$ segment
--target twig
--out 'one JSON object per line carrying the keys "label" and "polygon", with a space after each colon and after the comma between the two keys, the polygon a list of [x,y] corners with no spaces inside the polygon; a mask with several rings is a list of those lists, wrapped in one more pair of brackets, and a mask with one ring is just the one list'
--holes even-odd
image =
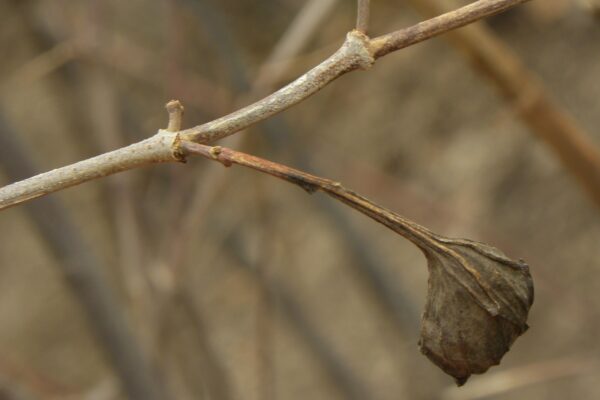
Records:
{"label": "twig", "polygon": [[390,53],[431,38],[441,34],[469,24],[481,19],[495,15],[517,5],[527,2],[528,0],[481,0],[458,9],[443,14],[420,23],[414,26],[383,35],[373,39],[371,44],[375,58],[379,58]]}
{"label": "twig", "polygon": [[368,34],[370,14],[370,0],[358,0],[356,30],[357,30],[365,34]]}
{"label": "twig", "polygon": [[180,158],[175,154],[177,134],[161,130],[156,135],[137,143],[64,167],[46,172],[25,180],[0,188],[0,210],[4,209],[35,198],[91,180],[152,163],[172,162]]}
{"label": "twig", "polygon": [[339,50],[316,67],[285,87],[257,102],[211,122],[181,131],[182,139],[200,143],[209,143],[221,139],[282,111],[302,101],[345,73],[358,69],[369,69],[376,59],[395,51],[423,41],[449,31],[466,25],[480,19],[497,14],[513,6],[523,3],[529,0],[481,0],[469,5],[412,26],[371,40],[361,32],[353,31],[348,34],[345,42]]}
{"label": "twig", "polygon": [[367,69],[374,63],[375,59],[400,49],[505,10],[513,6],[523,3],[528,0],[481,0],[477,2],[408,28],[371,40],[365,35],[357,31],[350,32],[341,48],[321,64],[280,90],[253,104],[213,121],[175,134],[161,130],[150,138],[138,143],[10,185],[0,189],[0,210],[25,201],[93,179],[152,163],[181,161],[178,152],[178,141],[183,139],[199,143],[208,143],[225,137],[278,113],[307,98],[343,74],[358,69]]}
{"label": "twig", "polygon": [[257,102],[225,116],[203,125],[181,131],[182,139],[202,143],[209,143],[226,137],[240,130],[250,126],[282,111],[298,103],[315,93],[340,76],[355,69],[368,69],[374,63],[374,59],[369,51],[369,38],[357,31],[353,31],[348,34],[345,42],[339,50],[319,65],[283,88]]}
{"label": "twig", "polygon": [[181,103],[177,100],[171,100],[166,104],[166,108],[169,116],[169,120],[168,124],[167,131],[172,132],[176,132],[181,130],[182,120],[183,115],[184,111],[184,108]]}
{"label": "twig", "polygon": [[181,141],[181,149],[184,155],[199,155],[209,159],[218,161],[227,167],[235,164],[245,166],[284,180],[299,186],[309,193],[320,191],[346,204],[367,216],[384,225],[412,242],[421,249],[440,249],[445,252],[443,244],[449,240],[439,235],[433,233],[427,229],[404,217],[380,206],[358,194],[345,188],[338,182],[309,174],[299,170],[254,156],[219,146],[208,146],[187,141]]}

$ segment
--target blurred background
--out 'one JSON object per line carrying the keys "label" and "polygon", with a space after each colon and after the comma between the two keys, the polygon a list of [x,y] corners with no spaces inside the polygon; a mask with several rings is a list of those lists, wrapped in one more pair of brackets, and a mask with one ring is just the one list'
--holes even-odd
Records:
{"label": "blurred background", "polygon": [[[441,234],[487,242],[529,263],[535,281],[536,299],[530,315],[530,330],[514,344],[499,366],[471,379],[462,389],[418,351],[419,320],[427,293],[426,260],[415,247],[394,233],[319,193],[310,196],[295,186],[239,167],[226,168],[206,160],[192,159],[185,165],[157,165],[87,183],[0,213],[0,399],[480,399],[598,399],[600,312],[600,160],[596,146],[600,145],[600,21],[594,1],[537,0],[485,21],[484,25],[425,42],[382,58],[370,71],[347,74],[301,104],[226,141],[222,144],[330,178]],[[163,104],[175,97],[185,105],[184,128],[216,118],[261,97],[293,79],[334,52],[355,22],[355,1],[343,0],[51,0],[2,0],[0,10],[0,186],[151,136],[168,121]],[[457,3],[444,0],[372,1],[372,37],[411,25]]]}

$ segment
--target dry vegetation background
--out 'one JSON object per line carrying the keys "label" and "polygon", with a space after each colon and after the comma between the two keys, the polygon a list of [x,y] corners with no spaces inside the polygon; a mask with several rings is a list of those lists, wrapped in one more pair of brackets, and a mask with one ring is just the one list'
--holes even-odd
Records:
{"label": "dry vegetation background", "polygon": [[[310,196],[293,186],[238,167],[227,169],[205,160],[192,160],[186,165],[156,166],[89,183],[56,194],[76,227],[70,233],[48,214],[57,234],[74,234],[85,241],[113,288],[138,340],[172,399],[469,399],[598,399],[600,371],[600,223],[597,206],[546,145],[537,139],[489,82],[447,41],[438,38],[385,57],[372,70],[346,75],[300,105],[242,134],[235,148],[334,179],[439,233],[488,242],[529,263],[537,288],[528,331],[498,366],[459,389],[417,350],[419,318],[425,298],[427,276],[425,259],[411,244],[375,223],[319,194]],[[165,101],[177,97],[186,107],[185,128],[217,117],[255,99],[268,88],[250,90],[263,62],[304,5],[304,0],[87,0],[1,0],[0,5],[0,135],[16,138],[27,152],[16,157],[32,160],[41,172],[147,137],[166,124]],[[63,261],[32,222],[26,207],[16,207],[0,213],[0,399],[120,399],[119,382],[59,267]],[[538,0],[486,21],[540,79],[562,108],[573,115],[594,143],[600,144],[600,21],[578,3],[565,0]],[[339,0],[274,87],[281,85],[331,54],[354,24],[355,3]],[[378,35],[424,18],[404,1],[373,1],[371,31]],[[0,172],[0,185],[13,180]]]}

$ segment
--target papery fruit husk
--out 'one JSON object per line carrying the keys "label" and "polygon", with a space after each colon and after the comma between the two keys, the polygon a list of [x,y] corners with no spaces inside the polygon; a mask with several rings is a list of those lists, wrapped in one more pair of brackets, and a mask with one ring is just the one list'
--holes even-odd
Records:
{"label": "papery fruit husk", "polygon": [[472,374],[485,373],[492,365],[497,365],[516,339],[528,329],[526,322],[529,310],[533,301],[533,284],[527,263],[510,259],[497,249],[487,245],[467,240],[452,240],[435,236],[436,246],[422,247],[428,261],[429,275],[427,301],[421,327],[420,349],[428,358],[448,374],[454,377],[457,385],[462,386]]}

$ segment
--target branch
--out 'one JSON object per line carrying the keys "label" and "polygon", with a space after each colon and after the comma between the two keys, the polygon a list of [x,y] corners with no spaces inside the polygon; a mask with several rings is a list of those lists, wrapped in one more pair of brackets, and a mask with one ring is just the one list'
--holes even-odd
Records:
{"label": "branch", "polygon": [[114,151],[36,176],[0,189],[0,210],[80,183],[130,169],[153,163],[181,161],[178,151],[179,140],[186,140],[198,143],[208,143],[229,136],[238,131],[283,111],[305,99],[345,73],[358,69],[369,69],[376,59],[392,52],[420,42],[488,16],[494,15],[511,7],[523,3],[529,0],[480,0],[472,4],[410,27],[371,40],[364,34],[356,30],[348,33],[346,40],[339,50],[319,65],[290,84],[261,100],[237,111],[208,123],[175,133],[160,130],[157,134],[148,139]]}
{"label": "branch", "polygon": [[155,135],[143,141],[64,167],[49,171],[4,187],[0,189],[0,210],[10,207],[29,200],[98,178],[153,163],[157,163],[177,161],[178,157],[175,152],[174,148],[177,136],[176,134],[161,130]]}
{"label": "branch", "polygon": [[418,24],[371,40],[360,31],[353,31],[348,34],[345,42],[337,52],[316,67],[285,87],[257,102],[211,122],[182,131],[182,139],[202,143],[210,143],[227,136],[285,110],[312,95],[340,76],[357,69],[369,69],[376,59],[395,51],[423,41],[446,32],[466,25],[483,18],[494,15],[529,0],[482,0]]}
{"label": "branch", "polygon": [[434,242],[444,242],[450,240],[442,237],[415,223],[378,205],[358,194],[344,187],[338,182],[312,175],[302,171],[248,154],[219,146],[209,146],[187,141],[181,141],[180,148],[184,156],[199,155],[209,159],[218,161],[228,168],[233,164],[241,165],[278,178],[299,186],[309,193],[321,191],[353,208],[388,227],[412,242],[420,248],[436,248],[440,246]]}
{"label": "branch", "polygon": [[320,64],[288,85],[259,101],[211,122],[181,131],[181,139],[202,143],[210,143],[228,136],[287,109],[312,95],[340,76],[356,69],[368,69],[375,62],[369,50],[369,37],[357,31],[350,31],[347,36],[346,40],[340,49]]}
{"label": "branch", "polygon": [[[428,230],[396,214],[392,217],[390,212],[375,204],[350,190],[346,189],[338,182],[312,175],[296,169],[241,152],[218,146],[208,146],[187,141],[181,141],[181,149],[184,155],[199,155],[209,159],[218,161],[227,167],[233,164],[241,165],[284,180],[299,186],[309,193],[321,191],[372,217],[376,215],[380,216],[390,214],[387,218],[395,220],[395,226],[391,228],[421,247],[429,247],[431,234]],[[381,217],[373,217],[388,227],[391,223],[383,221]]]}

